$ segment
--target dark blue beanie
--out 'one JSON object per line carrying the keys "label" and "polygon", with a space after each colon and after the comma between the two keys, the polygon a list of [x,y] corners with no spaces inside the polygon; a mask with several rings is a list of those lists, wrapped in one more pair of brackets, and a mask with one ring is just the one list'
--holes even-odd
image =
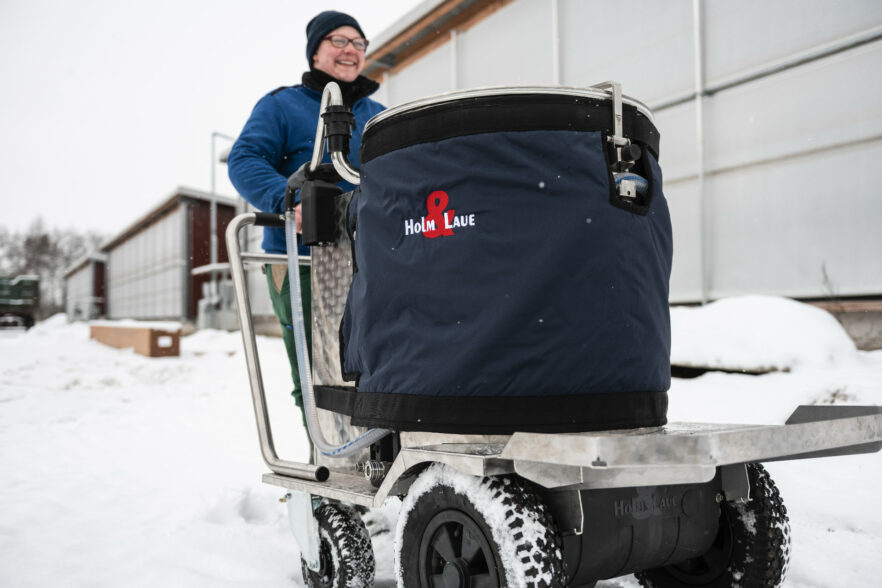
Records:
{"label": "dark blue beanie", "polygon": [[342,26],[350,26],[354,28],[364,37],[364,33],[358,23],[354,18],[347,14],[330,10],[322,12],[309,21],[306,28],[307,39],[306,56],[311,69],[313,65],[313,58],[319,45],[325,36],[332,31]]}

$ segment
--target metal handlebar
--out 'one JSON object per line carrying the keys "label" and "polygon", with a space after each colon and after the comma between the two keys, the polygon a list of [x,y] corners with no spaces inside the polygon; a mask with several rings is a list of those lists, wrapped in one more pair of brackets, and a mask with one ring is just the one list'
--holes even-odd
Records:
{"label": "metal handlebar", "polygon": [[250,302],[246,284],[243,262],[243,255],[240,250],[238,235],[240,228],[254,224],[257,217],[255,213],[246,213],[237,216],[229,224],[226,231],[226,240],[242,335],[262,456],[269,468],[276,474],[309,480],[326,481],[330,475],[327,467],[283,460],[278,457],[275,449],[268,412],[251,313]]}
{"label": "metal handlebar", "polygon": [[[315,171],[321,163],[324,151],[326,134],[326,124],[322,116],[327,110],[329,106],[343,106],[342,93],[339,86],[336,82],[329,82],[325,87],[322,94],[319,117],[315,137],[313,155],[309,165],[309,171]],[[358,170],[352,167],[344,154],[338,151],[331,151],[331,160],[338,174],[345,180],[356,185],[360,184],[360,174]]]}

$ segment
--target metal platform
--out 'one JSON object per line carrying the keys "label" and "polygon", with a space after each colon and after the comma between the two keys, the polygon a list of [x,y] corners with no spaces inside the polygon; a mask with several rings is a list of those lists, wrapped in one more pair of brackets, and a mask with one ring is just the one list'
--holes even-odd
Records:
{"label": "metal platform", "polygon": [[370,507],[380,506],[389,494],[404,494],[420,466],[430,463],[444,463],[464,473],[481,476],[517,474],[546,488],[596,489],[706,482],[714,477],[717,467],[736,464],[877,452],[882,448],[882,407],[830,406],[808,406],[797,409],[785,425],[762,425],[675,423],[660,428],[563,434],[516,433],[510,436],[460,436],[425,433],[402,433],[402,448],[380,488],[375,488],[360,474],[351,469],[330,469],[330,477],[324,483],[274,474],[263,475],[265,483]]}

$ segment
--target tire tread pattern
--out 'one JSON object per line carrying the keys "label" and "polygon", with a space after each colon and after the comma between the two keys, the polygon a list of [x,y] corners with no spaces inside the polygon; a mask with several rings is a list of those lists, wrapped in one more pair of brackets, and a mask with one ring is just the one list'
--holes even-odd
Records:
{"label": "tire tread pattern", "polygon": [[[489,529],[492,536],[486,537],[497,554],[502,569],[498,569],[503,585],[508,588],[563,588],[567,583],[561,535],[549,509],[534,488],[527,482],[518,478],[475,477],[459,473],[451,468],[438,464],[429,468],[423,475],[438,476],[437,484],[428,486],[425,492],[411,490],[404,504],[398,532],[400,543],[396,541],[396,567],[398,574],[399,587],[414,588],[419,587],[418,552],[422,530],[443,503],[449,508],[462,508]],[[504,516],[498,518],[499,507],[503,508]]]}
{"label": "tire tread pattern", "polygon": [[305,584],[310,588],[369,588],[373,586],[375,574],[375,561],[370,536],[357,511],[353,508],[342,503],[323,502],[315,511],[322,547],[330,558],[332,566],[331,577],[322,580],[319,574],[308,569],[305,561],[301,559],[301,570]]}

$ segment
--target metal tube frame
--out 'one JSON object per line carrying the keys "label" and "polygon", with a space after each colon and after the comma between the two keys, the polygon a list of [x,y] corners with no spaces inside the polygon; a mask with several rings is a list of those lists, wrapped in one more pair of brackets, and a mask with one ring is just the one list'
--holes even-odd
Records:
{"label": "metal tube frame", "polygon": [[708,304],[710,295],[711,257],[710,229],[711,215],[710,203],[705,192],[704,131],[704,118],[703,111],[705,87],[703,57],[704,53],[702,0],[693,0],[693,41],[696,129],[696,146],[697,188],[699,203],[699,217],[700,263],[699,274],[702,304]]}
{"label": "metal tube frame", "polygon": [[238,236],[240,230],[244,227],[255,223],[256,217],[255,213],[246,213],[237,216],[229,224],[226,233],[226,239],[241,331],[242,335],[262,456],[269,469],[279,475],[322,482],[328,479],[329,472],[326,467],[284,460],[280,459],[275,449],[268,411],[251,312],[250,301],[245,276],[243,257],[254,258],[255,254],[243,254],[240,250]]}
{"label": "metal tube frame", "polygon": [[[337,83],[329,82],[323,90],[314,144],[313,154],[307,170],[315,171],[321,163],[323,156],[325,144],[325,125],[322,115],[326,112],[328,105],[343,106],[342,93]],[[352,167],[347,160],[344,154],[337,152],[331,152],[331,159],[335,169],[343,179],[355,185],[361,184],[359,171]]]}

